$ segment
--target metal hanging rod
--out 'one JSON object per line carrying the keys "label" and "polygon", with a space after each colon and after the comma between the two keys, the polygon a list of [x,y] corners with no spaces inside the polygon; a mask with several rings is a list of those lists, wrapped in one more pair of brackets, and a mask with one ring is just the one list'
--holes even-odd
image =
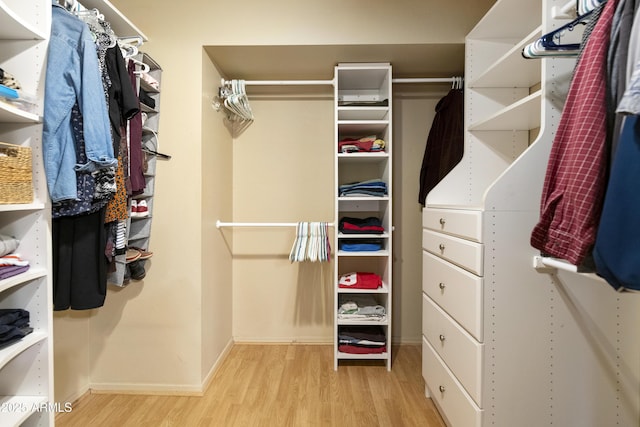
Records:
{"label": "metal hanging rod", "polygon": [[[265,86],[272,85],[276,86],[297,85],[334,85],[336,80],[332,79],[333,80],[245,80],[243,84],[248,85],[259,86],[257,85]],[[224,86],[232,83],[230,80],[221,79],[221,84]]]}
{"label": "metal hanging rod", "polygon": [[[285,223],[275,223],[243,222],[222,222],[218,219],[216,222],[216,228],[231,227],[297,227],[298,223],[297,222]],[[327,223],[328,227],[333,227],[334,223]]]}
{"label": "metal hanging rod", "polygon": [[[335,85],[335,79],[329,80],[245,80],[244,84],[248,86],[266,86],[271,85],[275,86],[298,85]],[[392,83],[452,83],[460,80],[460,77],[448,77],[446,78],[396,78],[392,79]],[[220,79],[223,86],[231,84],[231,80]]]}
{"label": "metal hanging rod", "polygon": [[392,79],[392,83],[451,83],[456,81],[460,79],[460,77],[450,77],[446,78],[396,78]]}

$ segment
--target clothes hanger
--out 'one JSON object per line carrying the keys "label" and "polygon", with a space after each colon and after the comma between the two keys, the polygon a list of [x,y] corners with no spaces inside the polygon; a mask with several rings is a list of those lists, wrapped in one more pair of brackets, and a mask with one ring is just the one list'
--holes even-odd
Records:
{"label": "clothes hanger", "polygon": [[560,38],[566,31],[573,31],[577,25],[586,24],[590,15],[593,11],[593,9],[578,17],[572,21],[544,35],[534,42],[524,47],[522,52],[522,56],[529,59],[546,56],[574,56],[578,54],[581,47],[581,43],[558,44],[555,40]]}
{"label": "clothes hanger", "polygon": [[135,58],[131,57],[127,57],[128,60],[133,62],[136,64],[141,66],[143,68],[140,70],[136,70],[135,69],[134,74],[141,74],[148,73],[150,70],[150,66],[147,64]]}

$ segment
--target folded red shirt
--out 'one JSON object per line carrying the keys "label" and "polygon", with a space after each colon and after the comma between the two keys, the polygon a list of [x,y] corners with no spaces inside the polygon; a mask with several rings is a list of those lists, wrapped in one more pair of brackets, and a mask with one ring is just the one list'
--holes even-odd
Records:
{"label": "folded red shirt", "polygon": [[341,275],[339,279],[339,288],[366,289],[376,289],[382,286],[382,281],[379,275],[374,273],[366,272],[355,272]]}

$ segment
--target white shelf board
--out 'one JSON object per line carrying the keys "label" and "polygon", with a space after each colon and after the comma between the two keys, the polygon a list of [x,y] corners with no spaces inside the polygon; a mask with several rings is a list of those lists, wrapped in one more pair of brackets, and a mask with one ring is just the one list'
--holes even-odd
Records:
{"label": "white shelf board", "polygon": [[369,239],[374,238],[379,239],[386,238],[390,237],[389,233],[385,232],[380,234],[352,234],[340,232],[338,234],[338,238],[341,239]]}
{"label": "white shelf board", "polygon": [[470,131],[497,130],[528,130],[540,127],[541,91],[539,90],[530,95],[504,108],[488,118],[472,124],[469,128]]}
{"label": "white shelf board", "polygon": [[1,349],[0,350],[0,369],[2,369],[8,362],[32,346],[47,338],[47,333],[41,330],[34,330],[34,331],[21,339]]}
{"label": "white shelf board", "polygon": [[41,122],[41,117],[37,114],[31,113],[18,108],[13,106],[7,102],[0,100],[0,123],[30,123],[35,124]]}
{"label": "white shelf board", "polygon": [[343,106],[337,106],[338,120],[382,120],[388,118],[389,111],[389,107],[375,107],[377,106],[365,107]]}
{"label": "white shelf board", "polygon": [[22,425],[26,419],[36,412],[37,412],[41,405],[49,403],[47,398],[43,396],[0,396],[0,406],[7,409],[0,412],[0,425],[8,427]]}
{"label": "white shelf board", "polygon": [[33,202],[35,203],[15,204],[0,204],[0,212],[24,211],[33,210],[42,210],[45,206],[43,202]]}
{"label": "white shelf board", "polygon": [[471,88],[480,87],[531,87],[540,82],[541,70],[541,60],[525,59],[522,55],[522,49],[530,43],[534,41],[541,36],[541,25],[528,35],[520,42],[512,48],[477,78],[467,83],[467,86]]}
{"label": "white shelf board", "polygon": [[34,26],[21,17],[19,13],[8,6],[6,2],[2,0],[0,0],[0,39],[9,40],[43,40],[48,37],[42,30]]}
{"label": "white shelf board", "polygon": [[383,294],[389,293],[389,288],[387,284],[383,282],[382,286],[376,289],[360,289],[346,288],[338,287],[337,292],[341,294],[356,294],[361,293],[368,294],[372,293]]}
{"label": "white shelf board", "polygon": [[387,319],[380,321],[375,320],[351,319],[342,319],[336,316],[336,320],[338,325],[362,326],[387,326],[389,323]]}
{"label": "white shelf board", "polygon": [[47,269],[40,267],[30,267],[26,272],[10,277],[6,279],[0,280],[0,292],[2,292],[13,287],[21,284],[47,275]]}
{"label": "white shelf board", "polygon": [[343,153],[339,153],[337,157],[340,162],[352,162],[381,161],[385,161],[389,159],[389,154],[384,151],[379,152],[365,152]]}
{"label": "white shelf board", "polygon": [[357,359],[364,360],[385,360],[389,358],[388,352],[383,353],[365,354],[355,354],[340,352],[338,351],[336,355],[337,359],[344,359],[359,360]]}
{"label": "white shelf board", "polygon": [[340,134],[368,133],[384,131],[389,125],[389,120],[338,120],[338,128]]}
{"label": "white shelf board", "polygon": [[390,255],[389,250],[371,251],[348,251],[338,250],[337,255],[343,257],[386,257]]}

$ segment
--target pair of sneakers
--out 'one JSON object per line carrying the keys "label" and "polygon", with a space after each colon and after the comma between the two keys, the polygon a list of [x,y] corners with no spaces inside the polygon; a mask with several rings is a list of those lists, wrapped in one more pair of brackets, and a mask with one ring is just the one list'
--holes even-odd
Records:
{"label": "pair of sneakers", "polygon": [[141,200],[132,199],[131,204],[131,212],[130,216],[136,218],[148,217],[149,213],[148,206],[146,200],[141,199]]}

